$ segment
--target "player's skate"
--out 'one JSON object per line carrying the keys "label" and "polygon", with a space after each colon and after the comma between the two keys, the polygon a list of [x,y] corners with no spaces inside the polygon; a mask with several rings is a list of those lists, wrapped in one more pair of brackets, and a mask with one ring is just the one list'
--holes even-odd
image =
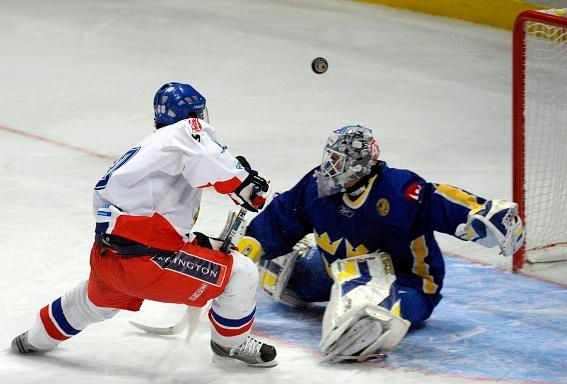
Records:
{"label": "player's skate", "polygon": [[276,356],[276,349],[271,345],[262,342],[250,336],[248,336],[247,340],[241,345],[234,347],[225,347],[218,344],[211,340],[210,344],[216,358],[227,359],[232,359],[240,361],[252,367],[273,367],[277,365]]}
{"label": "player's skate", "polygon": [[33,346],[28,342],[28,330],[13,339],[11,345],[11,350],[15,353],[19,354],[23,354],[36,353],[41,351]]}

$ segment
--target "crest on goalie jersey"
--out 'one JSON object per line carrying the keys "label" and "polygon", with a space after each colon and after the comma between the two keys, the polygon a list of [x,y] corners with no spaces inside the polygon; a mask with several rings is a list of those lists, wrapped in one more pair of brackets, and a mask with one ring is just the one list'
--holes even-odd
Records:
{"label": "crest on goalie jersey", "polygon": [[382,216],[387,216],[390,211],[390,204],[387,198],[380,198],[376,204],[376,209],[379,215]]}
{"label": "crest on goalie jersey", "polygon": [[412,183],[406,190],[404,194],[404,197],[408,200],[413,200],[418,201],[422,187],[419,183]]}

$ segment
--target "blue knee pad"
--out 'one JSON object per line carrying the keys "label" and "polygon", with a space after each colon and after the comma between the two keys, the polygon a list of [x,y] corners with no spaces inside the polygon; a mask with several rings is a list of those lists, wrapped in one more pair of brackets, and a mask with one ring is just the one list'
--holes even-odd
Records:
{"label": "blue knee pad", "polygon": [[298,258],[295,265],[287,287],[295,293],[300,300],[307,302],[322,302],[330,300],[330,293],[333,281],[328,275],[325,265],[317,248],[313,246],[305,255]]}
{"label": "blue knee pad", "polygon": [[434,295],[428,295],[417,289],[412,287],[401,285],[396,281],[394,284],[397,290],[398,296],[401,301],[401,317],[410,321],[413,327],[411,328],[419,326],[424,321],[430,317],[434,308],[440,301],[442,296],[440,294]]}

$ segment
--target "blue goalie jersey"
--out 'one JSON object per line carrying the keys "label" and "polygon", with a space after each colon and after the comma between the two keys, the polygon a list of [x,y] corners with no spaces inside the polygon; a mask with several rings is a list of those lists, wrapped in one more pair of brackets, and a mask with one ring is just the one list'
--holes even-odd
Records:
{"label": "blue goalie jersey", "polygon": [[428,295],[438,295],[442,287],[445,270],[441,251],[434,237],[435,231],[454,235],[457,225],[466,222],[469,211],[484,203],[484,199],[450,185],[429,183],[411,171],[391,168],[384,162],[379,162],[369,180],[367,187],[362,194],[353,199],[346,192],[322,198],[318,197],[315,168],[302,178],[292,189],[275,197],[272,201],[249,225],[247,235],[254,237],[260,242],[265,253],[264,258],[270,259],[290,252],[295,244],[307,234],[313,233],[324,263],[327,267],[335,260],[365,254],[379,250],[391,254],[397,279],[400,284],[414,288]]}

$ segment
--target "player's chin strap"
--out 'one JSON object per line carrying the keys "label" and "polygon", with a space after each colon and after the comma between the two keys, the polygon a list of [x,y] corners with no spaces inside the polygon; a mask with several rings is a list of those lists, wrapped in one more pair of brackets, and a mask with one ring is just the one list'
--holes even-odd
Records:
{"label": "player's chin strap", "polygon": [[[400,301],[397,297],[396,289],[393,285],[396,279],[390,257],[387,253],[376,253],[341,260],[337,260],[331,264],[331,272],[334,282],[331,292],[331,297],[326,309],[323,320],[322,339],[320,343],[320,350],[326,355],[322,362],[333,363],[348,360],[362,361],[383,356],[397,347],[409,329],[410,323],[400,317]],[[373,303],[391,303],[382,307]]]}

